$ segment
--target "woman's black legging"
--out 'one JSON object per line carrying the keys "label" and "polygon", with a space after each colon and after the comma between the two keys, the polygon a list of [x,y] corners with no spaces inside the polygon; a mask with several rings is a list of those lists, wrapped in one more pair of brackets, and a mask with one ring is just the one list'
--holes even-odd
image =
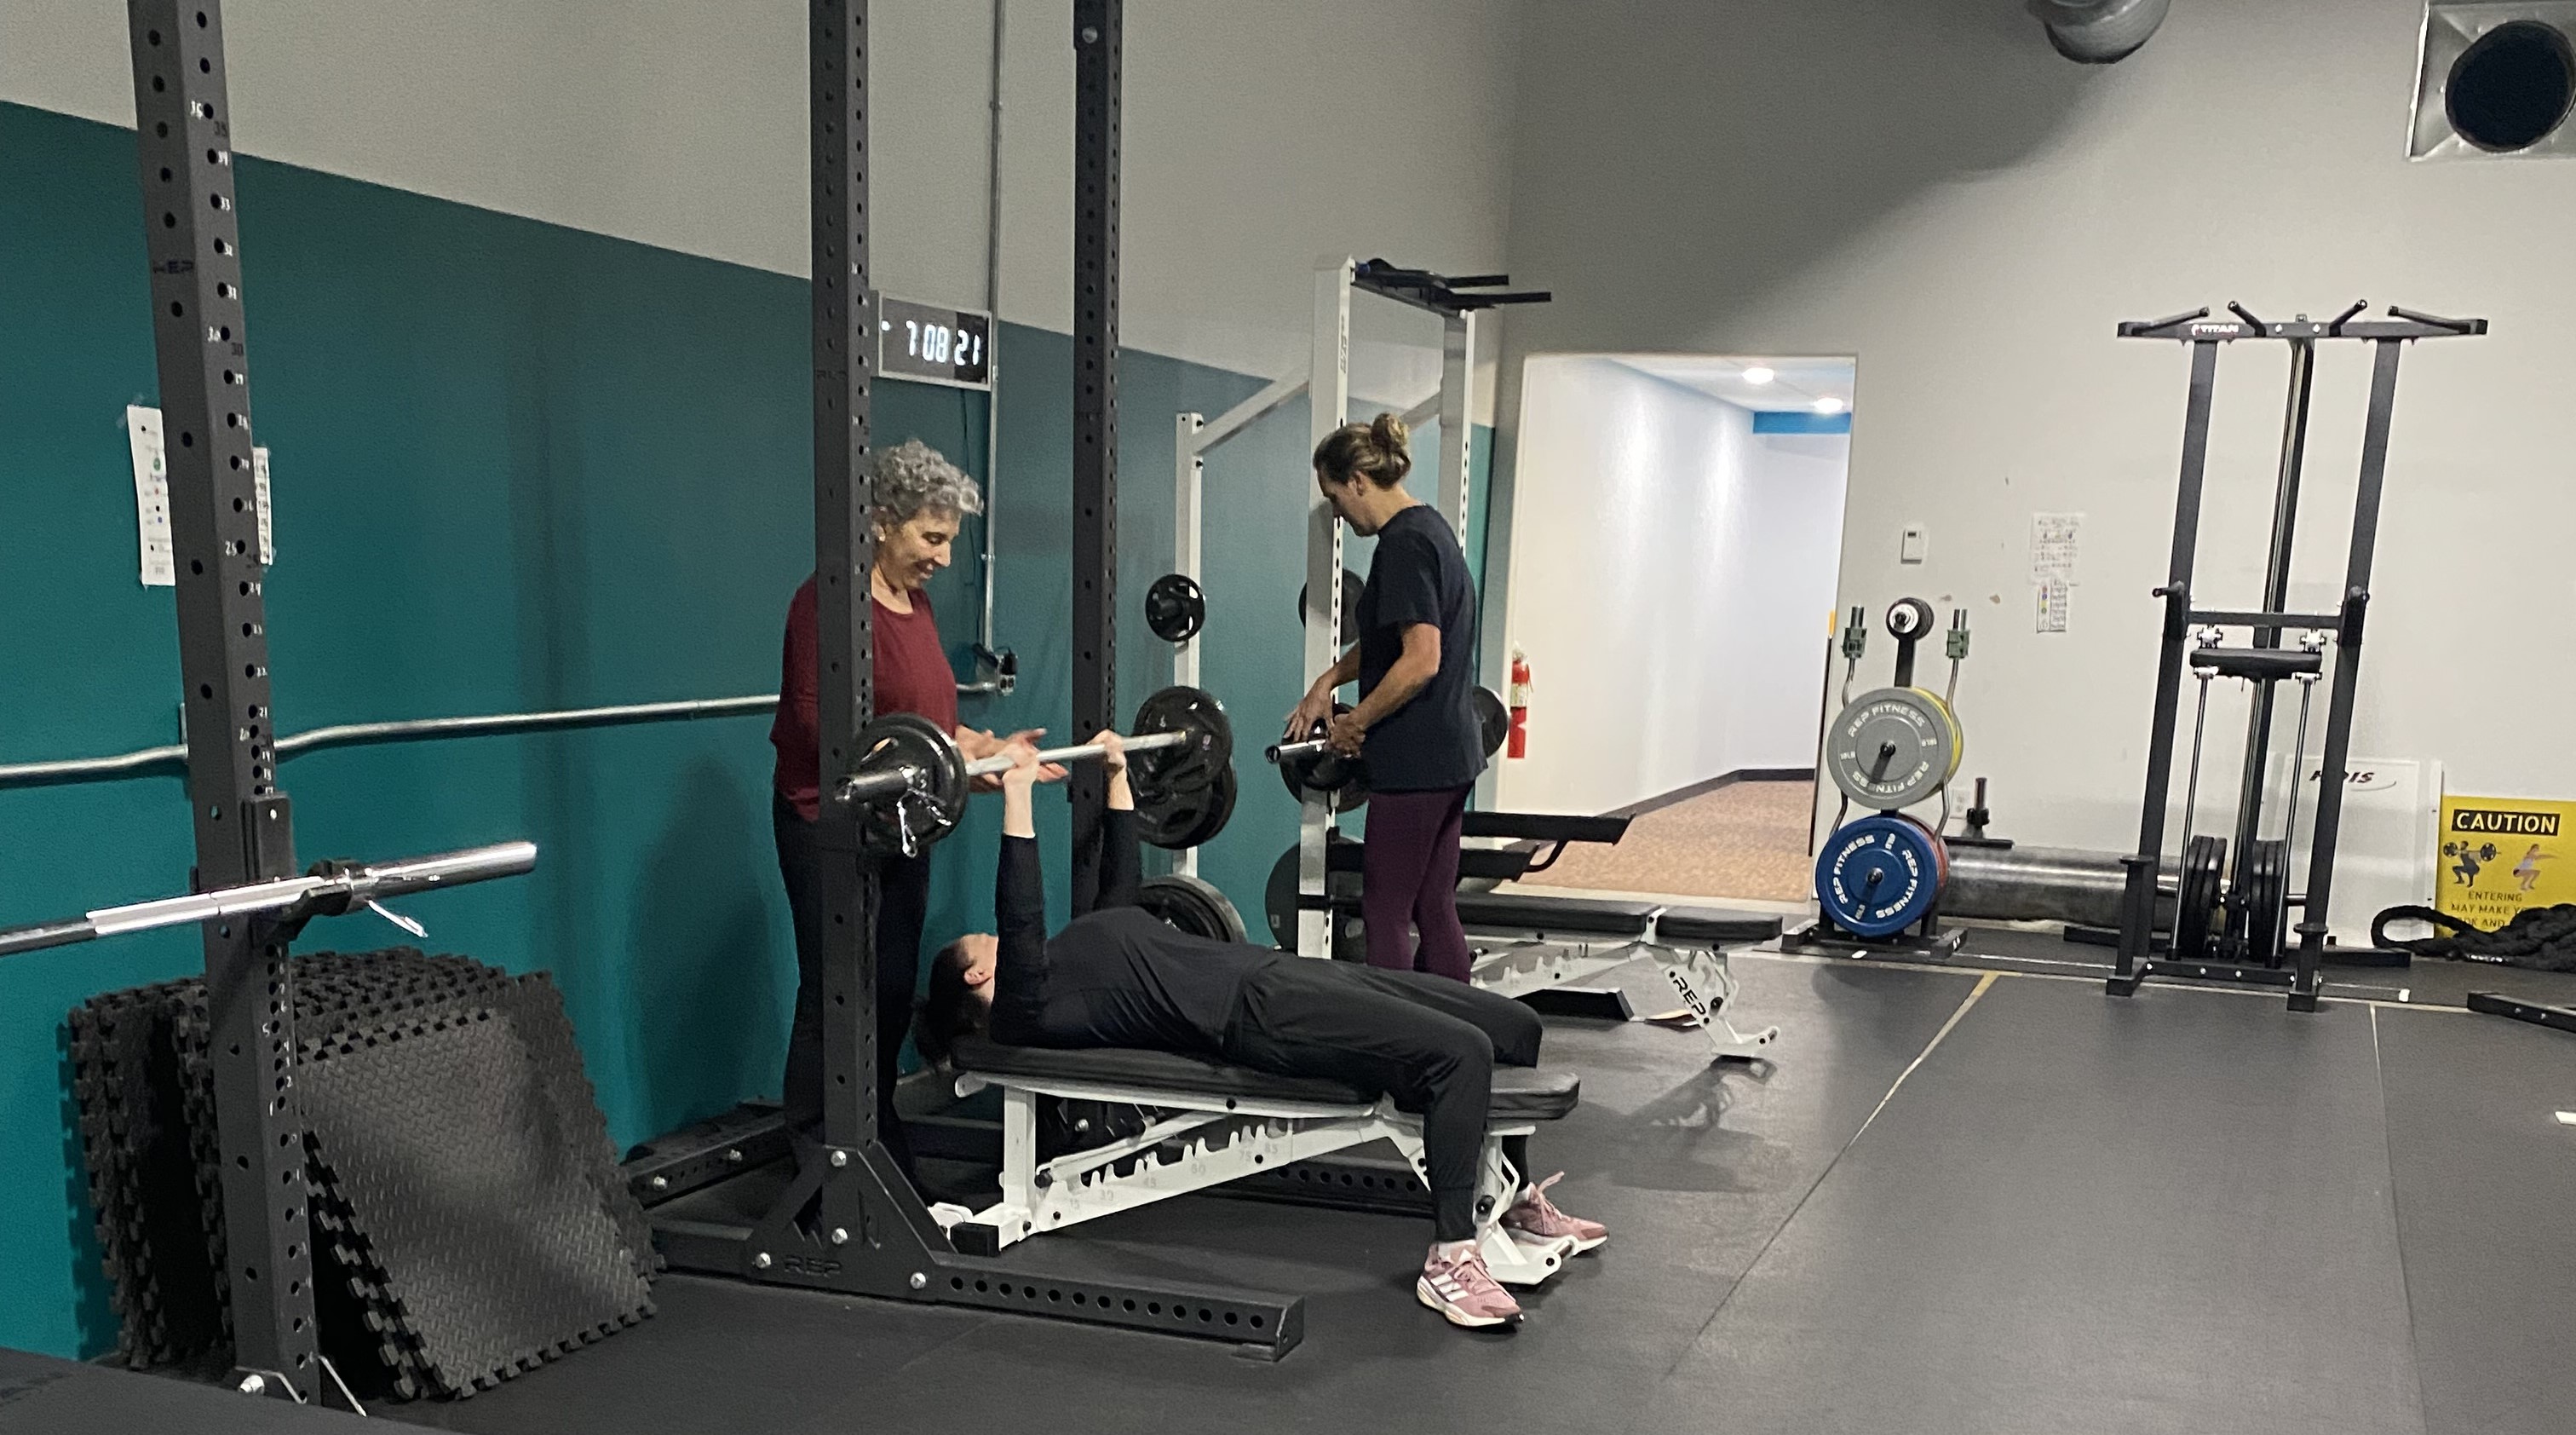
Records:
{"label": "woman's black legging", "polygon": [[[1247,979],[1222,1054],[1232,1062],[1281,1075],[1330,1078],[1394,1096],[1398,1108],[1422,1116],[1427,1180],[1433,1194],[1438,1241],[1471,1240],[1477,1228],[1476,1194],[1482,1142],[1487,1126],[1494,1066],[1535,1067],[1543,1031],[1537,1016],[1524,1005],[1443,976],[1284,956]],[[1529,1178],[1526,1142],[1515,1139],[1504,1153],[1524,1182]]]}
{"label": "woman's black legging", "polygon": [[[912,857],[876,857],[880,899],[876,927],[877,1106],[880,1141],[909,1175],[912,1157],[893,1103],[898,1059],[909,1029],[929,897],[930,873],[928,853]],[[792,1128],[811,1125],[822,1118],[824,1069],[821,923],[816,824],[804,819],[785,797],[774,797],[774,826],[782,875],[794,923],[799,981],[783,1081],[785,1112]]]}

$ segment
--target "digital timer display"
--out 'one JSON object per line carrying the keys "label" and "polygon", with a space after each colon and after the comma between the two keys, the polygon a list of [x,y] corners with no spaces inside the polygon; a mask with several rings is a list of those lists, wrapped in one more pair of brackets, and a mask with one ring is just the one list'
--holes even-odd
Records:
{"label": "digital timer display", "polygon": [[879,296],[880,336],[878,371],[881,375],[987,390],[991,384],[990,346],[991,318],[985,312],[937,307],[883,295]]}

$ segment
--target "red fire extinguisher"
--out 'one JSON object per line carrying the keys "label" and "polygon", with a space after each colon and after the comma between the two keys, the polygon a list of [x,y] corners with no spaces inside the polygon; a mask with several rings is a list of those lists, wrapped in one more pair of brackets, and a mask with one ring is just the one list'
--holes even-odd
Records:
{"label": "red fire extinguisher", "polygon": [[1509,668],[1508,701],[1509,723],[1507,745],[1507,758],[1516,760],[1525,758],[1527,753],[1527,717],[1531,675],[1525,654],[1515,647]]}

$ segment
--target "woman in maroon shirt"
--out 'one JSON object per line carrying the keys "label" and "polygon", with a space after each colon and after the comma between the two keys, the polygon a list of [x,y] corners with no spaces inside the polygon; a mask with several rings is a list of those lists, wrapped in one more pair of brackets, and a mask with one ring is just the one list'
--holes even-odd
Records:
{"label": "woman in maroon shirt", "polygon": [[[876,713],[916,713],[952,732],[969,760],[997,754],[1042,735],[1036,729],[1004,738],[959,724],[955,676],[947,662],[925,586],[951,559],[952,545],[964,517],[981,512],[981,497],[972,479],[917,439],[878,453],[873,469],[875,548],[869,583],[873,604],[873,693]],[[822,1112],[821,935],[815,830],[819,812],[819,646],[816,583],[810,576],[791,599],[784,644],[779,708],[770,737],[776,749],[773,813],[779,858],[793,918],[800,974],[784,1078],[785,1111],[792,1127],[819,1121]],[[930,885],[928,849],[913,857],[889,854],[876,860],[880,902],[876,927],[877,1100],[881,1140],[908,1172],[912,1162],[892,1103],[898,1058],[910,1020]]]}

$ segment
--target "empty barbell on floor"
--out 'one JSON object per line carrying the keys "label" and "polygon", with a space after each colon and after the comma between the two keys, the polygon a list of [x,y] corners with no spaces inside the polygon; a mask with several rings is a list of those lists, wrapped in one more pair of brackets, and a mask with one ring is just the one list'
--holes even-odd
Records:
{"label": "empty barbell on floor", "polygon": [[[950,733],[916,714],[890,714],[874,719],[860,732],[858,769],[838,786],[841,798],[859,809],[863,836],[876,850],[911,854],[949,834],[962,819],[973,779],[1010,770],[1015,760],[1004,754],[968,761]],[[1173,804],[1197,802],[1219,783],[1232,758],[1232,729],[1221,702],[1201,689],[1175,686],[1156,693],[1139,707],[1131,734],[1124,739],[1131,788],[1141,813],[1153,813]],[[1088,743],[1040,751],[1043,763],[1078,763],[1104,757],[1105,744]]]}

